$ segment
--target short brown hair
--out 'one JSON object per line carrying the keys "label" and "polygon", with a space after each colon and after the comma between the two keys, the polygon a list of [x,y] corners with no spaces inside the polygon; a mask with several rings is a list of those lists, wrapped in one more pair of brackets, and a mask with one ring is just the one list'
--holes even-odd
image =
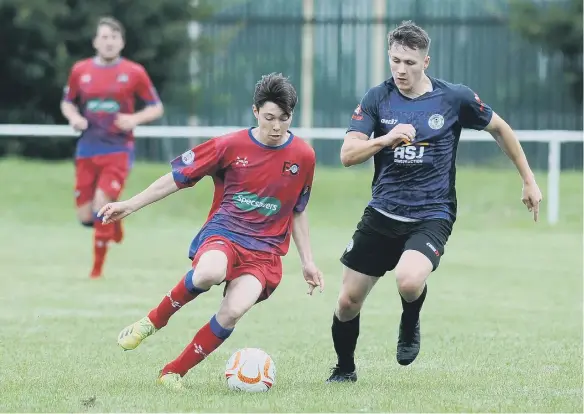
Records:
{"label": "short brown hair", "polygon": [[256,83],[253,100],[254,100],[254,104],[258,110],[268,101],[275,103],[286,115],[290,116],[293,112],[298,100],[296,90],[290,82],[288,78],[279,73],[270,73],[270,74],[262,76],[260,80]]}
{"label": "short brown hair", "polygon": [[388,33],[388,42],[390,50],[394,43],[413,49],[423,50],[428,51],[430,46],[431,40],[425,30],[418,26],[413,21],[409,20],[408,21],[404,21],[397,27]]}
{"label": "short brown hair", "polygon": [[116,19],[112,17],[103,17],[101,18],[100,18],[96,27],[96,31],[101,26],[107,26],[114,31],[116,31],[120,33],[122,37],[125,37],[125,31],[123,25]]}

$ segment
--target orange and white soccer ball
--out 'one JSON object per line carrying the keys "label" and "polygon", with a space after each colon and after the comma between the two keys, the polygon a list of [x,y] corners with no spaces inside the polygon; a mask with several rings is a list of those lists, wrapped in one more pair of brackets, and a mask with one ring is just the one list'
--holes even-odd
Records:
{"label": "orange and white soccer ball", "polygon": [[273,360],[267,353],[260,349],[256,348],[244,348],[235,352],[230,358],[227,363],[225,373],[228,388],[232,390],[251,392],[264,392],[269,390],[275,382],[276,369]]}

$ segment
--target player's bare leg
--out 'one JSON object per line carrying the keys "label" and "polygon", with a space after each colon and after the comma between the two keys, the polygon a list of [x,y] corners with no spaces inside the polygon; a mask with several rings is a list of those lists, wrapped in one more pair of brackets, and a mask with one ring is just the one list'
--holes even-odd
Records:
{"label": "player's bare leg", "polygon": [[166,294],[157,307],[153,308],[146,316],[123,329],[118,336],[118,344],[125,350],[132,350],[139,346],[142,341],[167,325],[170,318],[185,305],[194,299],[200,294],[209,290],[213,285],[221,283],[225,278],[228,260],[224,252],[217,250],[210,250],[203,253],[196,264],[196,269],[191,269],[178,283],[175,287]]}
{"label": "player's bare leg", "polygon": [[334,346],[338,358],[338,362],[327,382],[355,382],[357,378],[355,371],[354,353],[359,333],[359,321],[360,311],[368,294],[378,280],[378,278],[369,276],[346,267],[344,267],[343,279],[342,284],[333,318],[332,330],[332,334]]}
{"label": "player's bare leg", "polygon": [[403,310],[400,323],[396,357],[399,364],[404,365],[409,365],[415,360],[420,350],[420,312],[427,293],[426,281],[433,268],[431,261],[423,254],[414,250],[406,250],[401,257],[395,269],[397,286],[401,297]]}
{"label": "player's bare leg", "polygon": [[92,209],[92,201],[84,204],[77,207],[77,216],[79,221],[83,226],[92,228],[94,225],[94,217]]}
{"label": "player's bare leg", "polygon": [[171,387],[181,387],[180,378],[185,376],[187,372],[206,358],[212,352],[220,346],[231,334],[236,324],[247,311],[252,308],[262,293],[263,287],[257,278],[248,274],[241,276],[230,282],[219,309],[209,322],[199,330],[191,342],[178,357],[163,368],[159,377],[158,382]]}

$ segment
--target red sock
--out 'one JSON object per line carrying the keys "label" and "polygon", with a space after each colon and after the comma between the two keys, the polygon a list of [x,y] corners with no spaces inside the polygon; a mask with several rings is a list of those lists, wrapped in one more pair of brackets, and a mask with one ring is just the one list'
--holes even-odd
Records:
{"label": "red sock", "polygon": [[[156,328],[159,329],[166,326],[171,316],[179,310],[183,306],[205,291],[192,286],[192,275],[193,271],[191,270],[178,283],[162,300],[158,306],[150,311],[148,317]],[[191,290],[187,289],[187,284],[191,284]]]}
{"label": "red sock", "polygon": [[110,241],[115,239],[116,233],[116,223],[103,224],[99,218],[94,221],[94,228],[95,234],[97,238]]}
{"label": "red sock", "polygon": [[229,336],[234,329],[226,329],[220,326],[214,315],[213,318],[198,331],[191,342],[175,360],[167,364],[162,370],[162,374],[171,372],[184,376],[191,369],[199,363],[222,344]]}
{"label": "red sock", "polygon": [[91,277],[97,277],[101,276],[103,266],[107,253],[108,245],[107,247],[108,241],[112,239],[114,228],[112,224],[103,225],[100,219],[96,218],[94,221],[94,261],[91,273]]}
{"label": "red sock", "polygon": [[123,227],[121,221],[117,221],[113,223],[114,230],[112,240],[116,243],[121,243],[123,239],[124,235]]}
{"label": "red sock", "polygon": [[107,243],[108,243],[107,239],[101,239],[96,236],[94,238],[94,260],[92,269],[91,273],[91,277],[97,277],[101,276],[103,266],[107,252]]}

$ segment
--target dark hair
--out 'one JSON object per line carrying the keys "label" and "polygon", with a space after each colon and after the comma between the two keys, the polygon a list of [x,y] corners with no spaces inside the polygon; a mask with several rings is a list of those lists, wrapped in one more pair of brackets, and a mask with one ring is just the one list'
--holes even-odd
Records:
{"label": "dark hair", "polygon": [[98,22],[96,29],[99,29],[100,26],[106,26],[115,31],[119,32],[123,38],[125,35],[125,31],[123,25],[116,19],[112,17],[101,17]]}
{"label": "dark hair", "polygon": [[413,49],[429,51],[431,41],[426,31],[419,27],[413,21],[407,20],[409,21],[404,21],[397,27],[388,33],[388,42],[390,50],[394,43]]}
{"label": "dark hair", "polygon": [[290,116],[294,110],[298,100],[296,90],[289,80],[280,73],[271,73],[267,75],[263,75],[261,79],[256,83],[253,100],[255,105],[258,110],[267,102],[274,102],[286,115]]}

